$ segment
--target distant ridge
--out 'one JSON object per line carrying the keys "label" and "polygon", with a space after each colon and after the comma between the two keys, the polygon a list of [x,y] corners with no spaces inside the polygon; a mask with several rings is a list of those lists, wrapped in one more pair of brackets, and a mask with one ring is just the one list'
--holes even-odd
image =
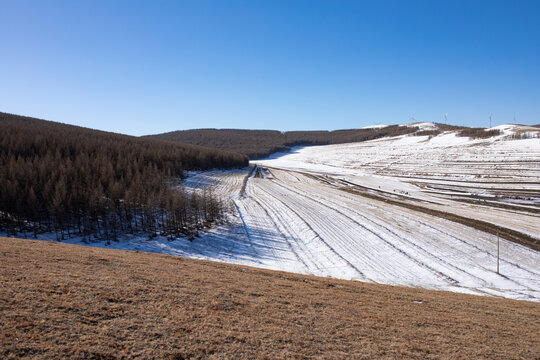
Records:
{"label": "distant ridge", "polygon": [[[455,132],[456,136],[474,139],[488,138],[501,135],[508,135],[501,126],[488,129],[481,127],[472,127],[458,126],[432,122],[416,122],[402,125],[372,125],[357,129],[351,129],[328,131],[321,130],[317,131],[294,131],[282,132],[274,130],[217,129],[202,129],[184,130],[146,136],[142,137],[202,146],[240,153],[246,155],[252,160],[265,158],[275,152],[289,151],[292,146],[302,146],[350,143],[367,141],[385,137],[391,137],[403,135],[430,136],[436,136],[445,132]],[[508,130],[513,134],[510,139],[525,138],[530,135],[515,134],[521,132],[525,132],[532,127],[540,128],[540,124],[531,126],[515,125],[509,125]]]}
{"label": "distant ridge", "polygon": [[408,127],[396,125],[391,125],[382,127],[328,131],[295,131],[283,132],[272,130],[210,129],[200,129],[177,131],[144,137],[209,147],[246,154],[250,159],[257,159],[266,157],[275,152],[290,150],[291,146],[310,145],[323,145],[365,141],[390,136],[398,136],[412,133],[418,130],[416,126]]}

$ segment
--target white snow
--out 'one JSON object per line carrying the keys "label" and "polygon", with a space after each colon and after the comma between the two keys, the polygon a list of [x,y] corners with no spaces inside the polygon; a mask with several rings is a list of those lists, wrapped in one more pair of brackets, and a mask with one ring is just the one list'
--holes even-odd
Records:
{"label": "white snow", "polygon": [[415,123],[411,123],[403,125],[403,126],[412,127],[417,127],[421,129],[419,130],[434,130],[438,129],[438,127],[435,123],[431,122],[413,122]]}
{"label": "white snow", "polygon": [[387,127],[390,125],[379,124],[375,124],[377,125],[371,125],[363,127],[361,128],[364,129],[378,129]]}

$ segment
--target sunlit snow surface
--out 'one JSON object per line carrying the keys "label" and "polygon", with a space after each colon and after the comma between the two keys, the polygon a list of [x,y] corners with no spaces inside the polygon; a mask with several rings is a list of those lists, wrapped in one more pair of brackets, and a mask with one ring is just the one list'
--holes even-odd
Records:
{"label": "sunlit snow surface", "polygon": [[[511,298],[540,301],[540,254],[526,247],[500,239],[500,275],[496,273],[497,236],[454,222],[382,201],[386,198],[481,220],[518,231],[540,239],[540,139],[504,140],[504,136],[485,140],[472,140],[449,133],[430,138],[423,136],[406,136],[360,143],[296,148],[291,153],[274,155],[271,159],[256,162],[262,170],[249,178],[243,192],[242,187],[249,169],[195,173],[187,179],[186,185],[194,190],[211,183],[230,208],[228,222],[206,231],[192,241],[185,239],[168,240],[158,237],[151,240],[139,237],[112,243],[107,247],[157,252],[322,276]],[[105,246],[104,242],[89,245]]]}

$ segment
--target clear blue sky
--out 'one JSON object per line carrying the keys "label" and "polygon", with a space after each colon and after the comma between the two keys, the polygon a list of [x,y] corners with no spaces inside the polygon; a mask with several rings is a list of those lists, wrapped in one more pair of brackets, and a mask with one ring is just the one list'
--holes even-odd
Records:
{"label": "clear blue sky", "polygon": [[487,126],[489,114],[493,113],[493,124],[515,122],[526,124],[540,124],[540,1],[436,1],[344,1],[340,0],[268,1],[156,1],[54,1],[0,0],[0,111],[32,116],[99,129],[137,135],[204,127],[231,128],[266,128],[283,130],[356,128],[372,124],[407,123],[412,115],[419,121],[442,121],[445,112],[451,124]]}

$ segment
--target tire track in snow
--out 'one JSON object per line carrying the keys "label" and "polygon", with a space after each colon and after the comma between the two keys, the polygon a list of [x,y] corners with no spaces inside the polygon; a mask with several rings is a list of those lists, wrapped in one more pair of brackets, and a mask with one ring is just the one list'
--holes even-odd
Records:
{"label": "tire track in snow", "polygon": [[263,189],[259,187],[259,190],[263,191],[268,195],[282,204],[299,218],[313,233],[329,250],[342,260],[365,279],[374,282],[372,279],[367,278],[365,274],[353,264],[348,260],[344,257],[322,238],[322,236],[315,230],[313,228],[300,214],[289,206],[284,202],[275,196],[269,193]]}
{"label": "tire track in snow", "polygon": [[257,168],[258,167],[254,165],[250,171],[245,177],[241,188],[239,194],[240,197],[244,197],[246,192],[247,184],[249,180],[253,175],[254,177],[254,173]]}
{"label": "tire track in snow", "polygon": [[[432,253],[402,236],[396,233],[391,229],[357,212],[357,209],[345,208],[375,225],[383,228],[401,240],[403,240],[411,246],[451,268],[466,275],[471,278],[476,279],[480,286],[483,284],[485,288],[489,288],[490,283],[484,279],[450,263],[439,256]],[[464,244],[471,246],[480,251],[486,254],[491,255],[490,253],[455,236],[414,218],[408,217],[410,219],[431,229],[435,230]],[[534,289],[507,276],[499,274],[502,277],[508,281],[531,292],[537,292]],[[281,184],[277,184],[299,195],[312,198],[308,195],[297,192],[299,190],[293,190],[286,186]],[[477,268],[481,269],[488,273],[493,272],[479,264],[475,264]],[[525,294],[514,289],[510,290],[508,289],[505,291],[511,291],[524,296],[531,297],[529,294]],[[517,264],[506,262],[534,275],[537,275],[533,272],[528,271],[524,269]],[[331,202],[336,205],[343,206],[343,204],[338,204],[326,197],[325,200]],[[452,247],[456,251],[467,254],[465,251]],[[387,211],[383,209],[375,205],[372,205],[382,211]],[[315,201],[319,201],[317,199],[311,198]],[[456,286],[461,282],[457,281]],[[339,211],[334,208],[334,210]]]}
{"label": "tire track in snow", "polygon": [[233,199],[233,202],[238,213],[241,219],[245,233],[249,241],[249,245],[253,252],[256,256],[255,257],[256,261],[260,264],[262,264],[261,259],[260,261],[260,256],[256,250],[255,249],[253,244],[254,242],[251,236],[244,218],[238,204],[236,203],[236,199]]}
{"label": "tire track in snow", "polygon": [[[394,236],[394,237],[421,252],[426,256],[430,257],[447,266],[452,268],[457,271],[463,273],[468,276],[476,279],[482,283],[487,284],[485,280],[458,267],[448,262],[442,258],[430,252],[426,249],[408,239],[404,236],[397,233],[390,228],[358,212],[358,210],[343,206],[343,204],[338,204],[334,201],[329,198],[325,198],[325,201],[343,207],[355,215],[360,217],[364,220],[376,226],[381,228]],[[438,270],[433,269],[440,274],[442,274],[446,277],[451,278],[451,277]],[[344,214],[350,218],[358,224],[363,225],[348,215]],[[310,197],[315,201],[319,201],[318,200],[309,196],[304,194],[303,196]],[[285,187],[290,190],[293,191],[284,185],[279,185]],[[337,211],[341,211],[329,206],[331,208]],[[400,250],[398,247],[392,245],[396,249]],[[457,279],[456,284],[460,283]]]}
{"label": "tire track in snow", "polygon": [[[336,182],[331,182],[321,177],[321,176],[305,173],[306,176],[310,176],[318,179],[322,183],[328,184],[330,186],[335,189],[343,191],[347,194],[350,194],[346,187],[336,185],[336,183],[341,183],[347,185],[352,185],[364,189],[363,186],[344,180],[331,178]],[[415,221],[441,233],[453,238],[466,245],[473,247],[480,252],[484,253],[491,256],[490,252],[473,244],[459,238],[449,233],[443,231],[419,220],[415,217],[405,216],[407,218]],[[501,261],[505,261],[506,263],[537,276],[540,276],[540,274],[534,272],[528,269],[522,267],[516,263],[501,259]],[[432,216],[436,219],[451,222],[455,222],[438,216],[427,214],[423,212],[419,212],[425,215]],[[370,203],[370,205],[382,211],[388,211],[378,206]],[[368,197],[369,199],[385,203],[384,199],[379,200]],[[490,234],[478,229],[472,228],[476,231],[484,232],[489,235]],[[456,222],[456,224],[464,226],[469,226],[467,225]],[[346,199],[353,200],[349,197],[341,195]],[[357,195],[363,196],[362,192]],[[405,215],[410,213],[404,212]]]}
{"label": "tire track in snow", "polygon": [[[267,215],[276,217],[278,219],[279,223],[284,230],[292,236],[290,237],[299,240],[295,242],[301,252],[313,265],[320,273],[324,273],[322,270],[324,269],[317,262],[317,258],[308,250],[306,245],[302,239],[301,241],[302,236],[293,229],[288,223],[284,216],[274,209],[274,211],[267,211]],[[259,202],[264,203],[264,207],[270,209],[273,207],[265,201],[259,197]],[[280,230],[280,231],[285,238],[287,236]],[[280,227],[276,222],[276,226]],[[255,202],[255,198],[253,197],[253,198]],[[260,205],[263,206],[263,204]]]}
{"label": "tire track in snow", "polygon": [[[276,184],[296,194],[310,199],[326,207],[335,211],[375,236],[393,249],[399,252],[418,265],[423,267],[453,284],[458,284],[459,281],[446,274],[445,274],[438,270],[433,268],[422,261],[416,258],[385,239],[373,230],[367,227],[355,219],[339,210],[336,208],[329,206],[321,201],[308,195],[296,191],[282,184]],[[376,223],[364,216],[355,212],[363,218],[386,230],[391,233],[399,239],[401,239],[400,236],[388,228]],[[414,244],[412,245],[425,252],[427,251]],[[333,202],[329,199],[324,198],[326,201]],[[432,256],[438,259],[436,256]]]}
{"label": "tire track in snow", "polygon": [[[490,252],[474,244],[460,238],[422,221],[421,221],[419,217],[413,217],[404,212],[404,217],[416,222],[422,225],[445,235],[452,238],[465,245],[471,247],[477,251],[484,254],[489,256],[493,256]],[[533,271],[525,268],[518,264],[504,259],[500,261],[536,276],[540,276],[540,274]],[[468,254],[468,252],[462,250],[456,247],[452,247],[454,250],[464,254]],[[379,206],[369,203],[374,207],[382,211],[387,211],[387,209],[384,209]],[[324,181],[331,186],[339,190],[343,189],[331,183]],[[477,266],[488,271],[490,271],[480,265]],[[477,231],[481,231],[482,230],[474,229]],[[350,199],[348,196],[344,198]],[[436,215],[435,218],[440,219]],[[448,221],[450,220],[443,219],[442,220]],[[465,226],[467,225],[459,224]]]}
{"label": "tire track in snow", "polygon": [[[311,225],[309,221],[297,211],[290,206],[287,207],[292,211],[295,212],[302,221],[307,226],[312,229],[313,233],[316,234],[319,239],[335,251],[335,254],[352,266],[353,269],[356,268],[358,272],[364,274],[365,279],[376,283],[376,281],[366,276],[364,272],[359,269],[343,255],[340,252],[335,246],[331,246],[328,241],[324,240],[325,236],[321,234],[321,232],[314,229],[315,225],[328,234],[336,234],[336,230],[347,227],[341,220],[343,227],[328,226],[328,218],[322,219],[317,217],[321,216],[322,212],[313,210],[314,208],[307,205],[302,205],[301,202],[295,202],[296,205],[302,207],[303,210],[316,217],[313,220],[314,225]],[[369,262],[369,257],[365,256],[364,252],[358,250],[359,244],[352,239],[346,232],[342,232],[342,236],[346,238],[348,237],[351,241],[349,242],[341,240],[341,237],[332,237],[332,239],[338,243],[345,251],[351,254],[362,254],[364,258],[361,261]],[[267,195],[273,198],[277,201],[279,201],[279,197],[259,187],[258,190],[267,193]],[[381,263],[376,263],[372,261],[371,266],[375,268],[378,264],[381,272],[386,271],[385,267],[380,267]],[[334,217],[334,220],[342,219],[344,218]],[[329,209],[326,206],[325,209]]]}
{"label": "tire track in snow", "polygon": [[[429,271],[439,277],[444,279],[448,282],[455,285],[459,283],[459,281],[435,269],[422,261],[417,259],[402,249],[399,248],[390,242],[385,239],[377,233],[346,214],[339,210],[329,206],[322,202],[309,196],[299,193],[281,184],[279,184],[275,181],[271,181],[275,184],[289,191],[318,203],[323,206],[336,212],[350,221],[354,223],[369,233],[373,235],[389,247],[403,255],[406,258],[415,263],[419,266]],[[348,264],[350,262],[347,260]]]}
{"label": "tire track in snow", "polygon": [[[485,253],[483,254],[491,256],[493,255],[490,252],[477,246],[477,245],[470,243],[440,229],[434,227],[426,223],[420,221],[418,222],[431,229],[435,230],[444,234],[460,242],[473,248],[479,252]],[[518,264],[509,261],[504,259],[500,259],[500,262],[513,266],[521,270],[529,273],[540,278],[540,274],[528,269],[524,268]],[[464,250],[463,253],[467,253]]]}
{"label": "tire track in snow", "polygon": [[256,203],[263,209],[267,216],[272,222],[277,231],[285,241],[293,254],[298,261],[301,262],[308,272],[310,271],[310,268],[303,259],[301,259],[297,252],[294,249],[292,245],[285,234],[279,229],[279,227],[276,222],[265,207],[256,199],[254,197],[250,196],[252,200]]}

